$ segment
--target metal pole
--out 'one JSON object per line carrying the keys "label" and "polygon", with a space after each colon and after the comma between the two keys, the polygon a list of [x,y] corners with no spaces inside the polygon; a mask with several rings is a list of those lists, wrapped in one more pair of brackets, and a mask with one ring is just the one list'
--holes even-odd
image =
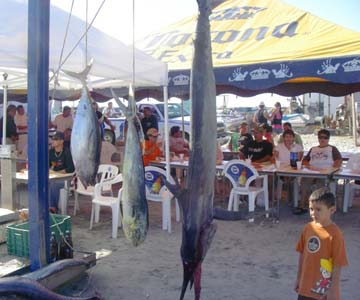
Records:
{"label": "metal pole", "polygon": [[[165,149],[166,169],[166,174],[167,178],[170,178],[170,159],[169,142],[169,138],[168,109],[168,91],[167,86],[163,86],[164,102],[164,116],[165,120],[164,125],[164,133]],[[167,228],[169,233],[171,233],[171,223],[170,221]],[[168,192],[166,197],[170,198],[170,194]],[[169,204],[170,200],[168,199],[167,199]]]}
{"label": "metal pole", "polygon": [[355,97],[353,92],[351,95],[351,106],[352,112],[351,110],[352,116],[352,132],[355,145],[357,145],[357,137],[356,118],[355,101]]}
{"label": "metal pole", "polygon": [[3,74],[4,82],[3,87],[4,91],[3,96],[3,124],[2,141],[2,145],[6,145],[6,135],[7,111],[7,93],[8,87],[7,80],[8,74],[6,73]]}
{"label": "metal pole", "polygon": [[30,258],[31,270],[35,270],[41,268],[49,262],[50,258],[50,237],[48,191],[48,109],[48,104],[49,100],[48,93],[49,71],[49,34],[50,0],[32,0],[28,2],[28,118],[28,151],[29,173],[28,190],[29,200]]}

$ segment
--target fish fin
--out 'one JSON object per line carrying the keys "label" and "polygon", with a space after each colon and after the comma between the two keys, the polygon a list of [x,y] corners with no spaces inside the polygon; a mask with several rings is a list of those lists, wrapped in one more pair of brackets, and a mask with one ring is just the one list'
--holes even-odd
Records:
{"label": "fish fin", "polygon": [[82,86],[86,86],[86,80],[89,73],[92,67],[94,61],[93,57],[82,72],[75,72],[67,70],[63,70],[64,73],[70,76],[79,80],[84,85]]}
{"label": "fish fin", "polygon": [[128,114],[128,109],[119,99],[119,98],[113,90],[114,89],[110,88],[112,95],[112,96],[117,104],[118,104],[119,108],[121,109],[125,116],[128,116],[129,112]]}

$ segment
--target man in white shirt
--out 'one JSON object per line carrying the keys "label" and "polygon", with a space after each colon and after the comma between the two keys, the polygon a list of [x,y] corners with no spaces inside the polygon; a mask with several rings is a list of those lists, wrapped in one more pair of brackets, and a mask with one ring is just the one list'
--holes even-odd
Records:
{"label": "man in white shirt", "polygon": [[72,129],[73,125],[73,118],[71,114],[71,108],[68,106],[64,106],[63,111],[63,113],[56,116],[54,121],[52,125],[56,130],[56,131],[64,133],[65,130],[68,129]]}

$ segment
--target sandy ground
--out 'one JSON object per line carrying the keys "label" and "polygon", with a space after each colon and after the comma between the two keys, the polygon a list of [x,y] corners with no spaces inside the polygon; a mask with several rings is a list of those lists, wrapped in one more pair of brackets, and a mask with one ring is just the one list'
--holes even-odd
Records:
{"label": "sandy ground", "polygon": [[[218,229],[210,250],[203,264],[202,299],[215,300],[223,299],[262,300],[297,299],[293,287],[297,269],[297,254],[294,249],[297,239],[304,224],[310,220],[309,215],[294,216],[285,200],[281,206],[279,223],[264,217],[261,208],[255,218],[255,223],[251,224],[244,220],[231,222],[215,220]],[[110,210],[104,209],[102,213],[100,223],[95,226],[91,232],[88,228],[89,224],[89,202],[83,198],[80,214],[73,218],[73,241],[78,249],[89,251],[109,250],[111,254],[99,260],[96,266],[90,270],[85,288],[90,288],[86,293],[97,291],[105,300],[132,299],[140,300],[145,299],[161,300],[178,299],[182,280],[182,265],[179,252],[181,241],[181,223],[176,223],[173,216],[173,232],[169,234],[161,229],[161,210],[158,203],[150,203],[150,229],[145,243],[135,249],[125,238],[120,228],[117,240],[111,239],[111,217]],[[359,299],[360,265],[360,202],[358,197],[354,206],[347,215],[340,212],[335,213],[334,219],[344,233],[348,257],[350,265],[343,269],[341,280],[342,299],[349,300]],[[193,299],[193,291],[188,291],[184,299]],[[224,202],[216,201],[215,206],[223,206]]]}
{"label": "sandy ground", "polygon": [[[255,218],[255,222],[251,224],[245,220],[237,221],[213,221],[219,226],[213,242],[203,264],[202,299],[211,300],[239,299],[244,300],[295,300],[297,297],[293,289],[297,268],[297,254],[294,249],[301,229],[310,219],[308,215],[298,216],[293,215],[288,204],[284,200],[281,204],[280,219],[278,223],[272,218],[266,219],[261,208]],[[173,232],[169,234],[161,229],[161,209],[159,203],[150,203],[150,226],[146,242],[135,249],[124,237],[123,231],[119,229],[118,239],[111,239],[111,210],[106,208],[102,209],[99,223],[94,226],[93,230],[89,231],[90,207],[90,198],[80,197],[81,212],[71,220],[74,246],[79,251],[96,251],[109,252],[110,254],[100,259],[95,267],[91,268],[81,281],[66,289],[65,293],[75,295],[88,295],[97,292],[103,299],[110,300],[130,299],[139,300],[166,300],[179,299],[182,280],[182,265],[180,256],[181,232],[181,223],[175,223],[173,206]],[[354,202],[354,206],[346,215],[339,211],[334,216],[334,220],[343,231],[350,265],[343,269],[341,278],[342,300],[359,300],[360,263],[360,193]],[[343,151],[349,151],[352,141],[350,137],[339,138],[335,137],[331,140]],[[316,144],[316,136],[310,136],[305,143],[310,145]],[[72,215],[74,198],[70,198],[68,212]],[[187,291],[185,300],[194,299],[193,291]],[[227,201],[215,200],[215,206],[225,206]],[[0,248],[0,255],[4,255],[4,244]],[[337,196],[340,202],[342,192],[341,187]]]}

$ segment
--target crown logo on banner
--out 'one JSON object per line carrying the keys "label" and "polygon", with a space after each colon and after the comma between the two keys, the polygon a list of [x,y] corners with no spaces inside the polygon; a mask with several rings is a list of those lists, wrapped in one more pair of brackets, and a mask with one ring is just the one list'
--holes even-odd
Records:
{"label": "crown logo on banner", "polygon": [[360,59],[354,59],[350,61],[348,61],[342,64],[343,68],[344,68],[344,72],[349,72],[360,71]]}
{"label": "crown logo on banner", "polygon": [[179,85],[189,85],[190,77],[186,75],[182,74],[178,74],[180,75],[175,76],[172,80],[174,84],[174,85],[178,86]]}
{"label": "crown logo on banner", "polygon": [[268,79],[269,77],[270,71],[267,69],[259,68],[251,72],[250,73],[251,79],[253,80],[257,80]]}

